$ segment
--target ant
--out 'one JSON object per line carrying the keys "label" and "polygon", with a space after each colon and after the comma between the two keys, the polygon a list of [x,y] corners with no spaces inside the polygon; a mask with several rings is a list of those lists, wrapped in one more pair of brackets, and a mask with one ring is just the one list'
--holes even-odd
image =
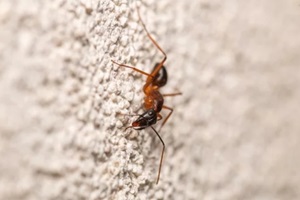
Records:
{"label": "ant", "polygon": [[[181,95],[181,92],[168,94],[161,94],[159,89],[167,84],[168,76],[167,71],[164,65],[167,58],[166,54],[158,44],[152,37],[148,31],[140,15],[139,8],[137,7],[138,14],[139,20],[142,24],[143,28],[145,31],[148,37],[156,47],[163,55],[164,57],[160,63],[156,63],[151,73],[151,74],[145,72],[141,70],[134,67],[123,64],[120,64],[112,60],[111,61],[115,64],[121,67],[129,68],[142,74],[148,77],[145,84],[143,87],[143,91],[145,95],[144,100],[144,107],[146,111],[142,114],[133,122],[131,126],[125,128],[125,130],[132,128],[136,130],[141,130],[150,127],[156,134],[160,140],[163,146],[161,154],[159,168],[157,177],[156,184],[159,182],[162,164],[165,147],[164,141],[158,133],[167,121],[173,112],[173,108],[164,105],[164,97],[171,96]],[[167,116],[162,123],[158,131],[155,130],[152,125],[157,124],[155,123],[163,118],[160,113],[162,109],[166,109],[170,111]]]}

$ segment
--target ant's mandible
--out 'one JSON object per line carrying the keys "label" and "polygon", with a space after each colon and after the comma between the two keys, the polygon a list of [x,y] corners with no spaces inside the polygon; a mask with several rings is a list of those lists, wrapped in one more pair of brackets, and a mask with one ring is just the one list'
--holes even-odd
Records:
{"label": "ant's mandible", "polygon": [[[129,68],[142,74],[148,77],[145,84],[143,87],[143,92],[145,93],[144,102],[144,107],[146,111],[142,114],[133,122],[131,126],[127,127],[125,130],[132,128],[136,130],[141,130],[150,127],[156,134],[160,140],[163,146],[160,161],[156,184],[159,182],[162,164],[165,147],[164,142],[158,132],[159,132],[171,115],[173,111],[173,109],[169,107],[164,105],[164,97],[168,96],[172,96],[181,95],[181,93],[161,94],[159,89],[165,85],[166,85],[168,77],[166,69],[164,65],[167,58],[166,54],[154,39],[152,38],[140,16],[139,8],[137,7],[138,16],[141,23],[148,37],[164,56],[161,62],[156,64],[150,74],[147,73],[134,67],[123,64],[120,64],[112,60],[111,61],[121,67]],[[155,123],[163,118],[160,113],[161,109],[165,109],[169,110],[169,114],[167,116],[163,121],[161,126],[157,132],[152,125],[157,124]]]}

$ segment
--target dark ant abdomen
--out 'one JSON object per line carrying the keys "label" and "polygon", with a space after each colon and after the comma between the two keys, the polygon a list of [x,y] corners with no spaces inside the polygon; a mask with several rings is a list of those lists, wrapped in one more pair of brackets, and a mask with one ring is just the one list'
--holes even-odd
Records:
{"label": "dark ant abdomen", "polygon": [[[153,80],[152,84],[159,87],[163,87],[167,83],[168,77],[167,70],[166,72],[165,66],[162,66],[158,73],[155,75]],[[160,63],[156,63],[152,71],[153,71],[158,67]]]}

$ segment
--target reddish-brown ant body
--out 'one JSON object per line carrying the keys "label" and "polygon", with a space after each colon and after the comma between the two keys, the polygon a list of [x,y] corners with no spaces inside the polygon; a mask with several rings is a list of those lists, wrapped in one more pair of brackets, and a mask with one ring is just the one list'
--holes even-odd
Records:
{"label": "reddish-brown ant body", "polygon": [[[171,115],[173,111],[173,109],[169,107],[164,105],[164,97],[168,96],[172,96],[181,95],[181,93],[161,94],[159,90],[162,87],[167,84],[168,76],[167,71],[164,65],[167,58],[166,54],[158,44],[152,37],[148,31],[144,23],[141,18],[140,13],[137,7],[139,20],[141,22],[144,29],[148,37],[152,42],[160,51],[164,56],[161,62],[156,64],[150,74],[147,73],[134,67],[123,64],[120,64],[112,60],[113,63],[121,67],[129,68],[142,74],[147,76],[146,82],[143,88],[143,92],[145,93],[144,103],[144,107],[146,111],[142,114],[133,122],[131,126],[130,126],[125,129],[132,128],[136,130],[141,130],[150,127],[156,134],[159,138],[163,146],[160,161],[156,185],[159,181],[165,147],[164,142],[158,133],[167,121]],[[162,109],[166,109],[170,111],[166,118],[164,120],[158,132],[151,126],[157,123],[156,122],[162,119],[160,112]]]}

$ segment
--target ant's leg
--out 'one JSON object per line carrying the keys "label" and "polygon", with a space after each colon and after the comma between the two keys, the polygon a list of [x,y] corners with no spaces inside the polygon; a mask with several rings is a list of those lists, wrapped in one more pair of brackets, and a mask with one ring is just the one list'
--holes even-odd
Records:
{"label": "ant's leg", "polygon": [[152,129],[156,134],[159,138],[163,146],[162,152],[161,153],[161,157],[160,161],[158,174],[156,184],[158,184],[160,177],[161,170],[163,158],[165,147],[164,141],[162,139],[157,131],[151,126],[150,126]]}
{"label": "ant's leg", "polygon": [[167,107],[168,106],[163,106],[164,109],[166,109],[170,110],[169,114],[167,116],[164,120],[162,124],[159,129],[159,133],[160,131],[171,115],[173,111],[173,108]]}
{"label": "ant's leg", "polygon": [[162,118],[163,117],[159,114],[158,113],[157,120],[158,121],[160,121]]}
{"label": "ant's leg", "polygon": [[182,95],[182,93],[181,92],[177,92],[177,93],[163,94],[162,95],[163,97],[167,97],[172,96]]}
{"label": "ant's leg", "polygon": [[149,77],[154,77],[152,75],[145,72],[134,67],[122,64],[120,64],[112,60],[111,61],[115,64],[116,64],[120,67],[130,68],[131,69],[140,73]]}
{"label": "ant's leg", "polygon": [[125,114],[123,115],[130,116],[140,116],[140,114]]}
{"label": "ant's leg", "polygon": [[166,54],[158,44],[152,37],[148,31],[140,15],[139,7],[137,6],[138,15],[140,22],[141,22],[144,29],[147,34],[147,35],[152,42],[161,52],[164,56],[163,60],[159,63],[159,66],[150,74],[154,77],[159,71],[163,66],[163,65],[167,58],[167,55]]}

